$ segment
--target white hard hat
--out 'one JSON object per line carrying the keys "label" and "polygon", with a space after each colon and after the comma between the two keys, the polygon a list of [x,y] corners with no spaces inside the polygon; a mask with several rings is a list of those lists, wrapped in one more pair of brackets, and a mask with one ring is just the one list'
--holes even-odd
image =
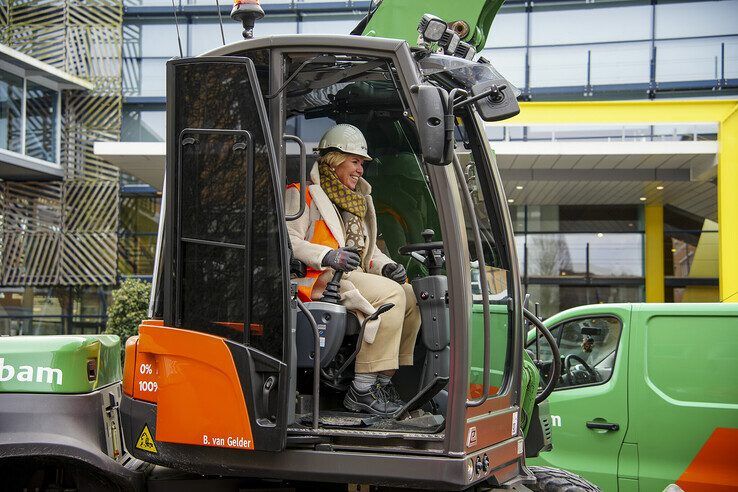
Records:
{"label": "white hard hat", "polygon": [[345,153],[358,155],[369,161],[372,160],[368,153],[368,149],[366,140],[361,131],[355,126],[348,124],[337,124],[326,132],[321,139],[317,148],[321,152],[331,149],[335,149]]}

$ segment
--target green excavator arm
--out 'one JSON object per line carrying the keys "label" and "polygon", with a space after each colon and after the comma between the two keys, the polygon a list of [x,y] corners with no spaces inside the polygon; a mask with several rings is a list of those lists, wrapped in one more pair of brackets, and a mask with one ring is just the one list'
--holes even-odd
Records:
{"label": "green excavator arm", "polygon": [[467,0],[459,2],[450,2],[446,0],[383,0],[378,5],[374,3],[367,22],[357,34],[380,37],[406,40],[412,46],[417,46],[418,34],[417,27],[422,16],[427,13],[432,14],[446,21],[450,27],[456,31],[462,41],[469,43],[478,51],[484,48],[492,23],[504,0]]}

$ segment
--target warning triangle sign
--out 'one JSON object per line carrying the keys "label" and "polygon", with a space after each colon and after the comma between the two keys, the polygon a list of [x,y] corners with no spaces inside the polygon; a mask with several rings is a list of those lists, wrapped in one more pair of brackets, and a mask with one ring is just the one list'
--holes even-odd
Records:
{"label": "warning triangle sign", "polygon": [[158,453],[156,446],[149,430],[148,426],[145,424],[141,433],[138,439],[135,447],[142,450],[153,453]]}

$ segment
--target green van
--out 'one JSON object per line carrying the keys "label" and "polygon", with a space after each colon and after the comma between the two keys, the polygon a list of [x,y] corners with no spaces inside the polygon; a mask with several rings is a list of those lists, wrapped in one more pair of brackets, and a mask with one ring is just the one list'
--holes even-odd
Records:
{"label": "green van", "polygon": [[[528,463],[568,469],[595,483],[604,491],[717,491],[738,489],[738,304],[601,304],[574,308],[550,317],[545,323],[557,341],[563,362],[562,374],[556,389],[549,398],[554,449]],[[539,361],[551,361],[551,351],[544,340],[539,345]],[[528,348],[535,352],[534,334],[530,333]]]}

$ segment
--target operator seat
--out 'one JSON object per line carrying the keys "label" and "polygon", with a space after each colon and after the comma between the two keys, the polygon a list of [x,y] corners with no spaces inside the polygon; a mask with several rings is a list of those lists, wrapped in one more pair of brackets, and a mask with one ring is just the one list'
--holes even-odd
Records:
{"label": "operator seat", "polygon": [[[322,368],[326,367],[333,361],[347,336],[357,335],[360,330],[360,324],[356,315],[340,304],[319,300],[304,303],[306,307],[314,317],[317,324],[320,337],[320,363]],[[302,312],[298,312],[297,317],[296,342],[297,352],[297,367],[303,369],[312,369],[315,355],[314,350],[314,337],[313,330],[308,320]]]}

